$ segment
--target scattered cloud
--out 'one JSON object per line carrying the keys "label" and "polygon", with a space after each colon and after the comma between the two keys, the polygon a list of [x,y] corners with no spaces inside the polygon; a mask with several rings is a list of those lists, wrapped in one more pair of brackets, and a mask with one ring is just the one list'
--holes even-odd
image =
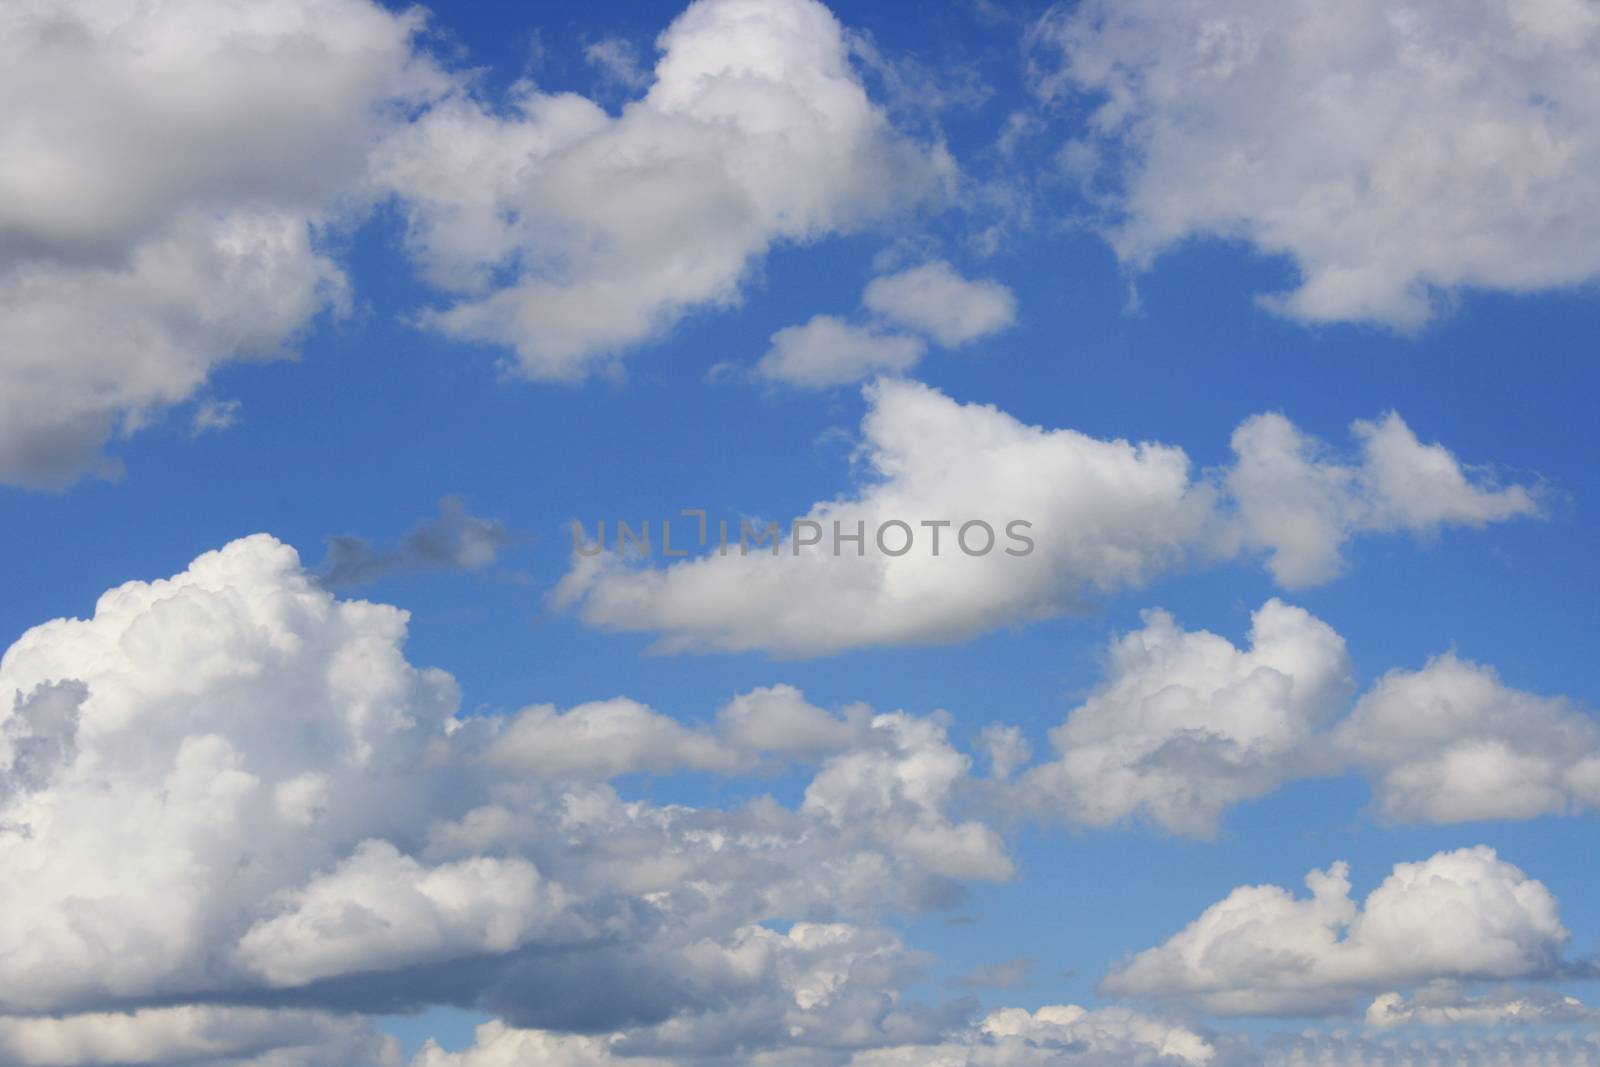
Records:
{"label": "scattered cloud", "polygon": [[772,335],[770,349],[755,366],[756,374],[764,378],[806,388],[819,388],[853,383],[885,373],[895,374],[909,370],[921,359],[926,345],[918,338],[903,334],[886,332],[871,326],[857,326],[835,316],[818,314],[803,324],[782,329]]}

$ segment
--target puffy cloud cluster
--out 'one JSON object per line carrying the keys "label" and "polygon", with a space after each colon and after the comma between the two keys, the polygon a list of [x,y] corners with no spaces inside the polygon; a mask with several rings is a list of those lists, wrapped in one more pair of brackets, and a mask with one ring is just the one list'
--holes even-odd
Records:
{"label": "puffy cloud cluster", "polygon": [[1206,631],[1185,631],[1164,611],[1146,611],[1142,628],[1112,640],[1105,657],[1105,679],[1050,734],[1056,755],[1007,783],[1009,772],[1028,758],[1019,735],[996,726],[988,737],[998,753],[995,776],[1003,802],[1037,815],[1096,827],[1143,819],[1179,835],[1210,837],[1227,809],[1293,780],[1358,771],[1368,779],[1384,816],[1402,822],[1450,823],[1567,814],[1600,807],[1595,778],[1600,764],[1600,720],[1563,697],[1547,697],[1510,688],[1489,668],[1444,653],[1417,671],[1394,670],[1380,678],[1350,707],[1350,666],[1343,639],[1325,623],[1296,608],[1272,599],[1255,612],[1246,648]]}
{"label": "puffy cloud cluster", "polygon": [[0,890],[0,973],[9,1007],[49,1009],[82,1002],[163,994],[262,977],[262,960],[240,949],[257,922],[268,922],[272,894],[294,891],[367,838],[407,841],[430,812],[434,781],[397,774],[422,760],[456,707],[456,690],[448,675],[411,668],[400,653],[406,614],[379,604],[335,601],[304,573],[291,549],[259,536],[203,556],[171,580],[130,583],[103,595],[91,620],[61,619],[28,630],[0,659],[0,693],[8,694],[0,763],[8,768],[0,849],[11,875]]}
{"label": "puffy cloud cluster", "polygon": [[787,327],[772,334],[771,348],[755,367],[759,376],[796,386],[814,388],[851,383],[880,374],[897,374],[910,370],[923,356],[926,338],[950,349],[996,333],[1015,323],[1017,302],[1009,289],[994,280],[973,280],[962,277],[947,262],[937,260],[893,274],[875,277],[866,288],[861,302],[874,318],[863,326],[833,315],[819,314],[801,325]]}
{"label": "puffy cloud cluster", "polygon": [[318,228],[338,218],[364,176],[366,154],[401,108],[442,91],[445,77],[411,50],[420,15],[394,13],[369,0],[296,0],[264,6],[243,0],[147,3],[23,0],[0,12],[0,89],[14,112],[0,139],[0,302],[0,482],[58,486],[92,469],[113,470],[99,450],[112,435],[131,431],[196,393],[214,367],[227,360],[278,358],[319,311],[344,301],[345,278],[316,245]]}
{"label": "puffy cloud cluster", "polygon": [[1058,758],[1030,769],[1016,787],[1027,805],[1091,825],[1111,825],[1138,814],[1174,832],[1205,836],[1214,832],[1220,815],[1230,805],[1261,795],[1308,770],[1308,741],[1343,707],[1349,691],[1349,663],[1342,637],[1303,610],[1271,599],[1253,615],[1249,649],[1237,648],[1223,637],[1203,631],[1186,633],[1164,611],[1145,612],[1145,627],[1115,640],[1108,651],[1106,680],[1050,734]]}
{"label": "puffy cloud cluster", "polygon": [[1401,863],[1360,905],[1353,898],[1346,864],[1308,874],[1309,900],[1271,885],[1240,887],[1160,946],[1139,953],[1105,978],[1103,989],[1117,995],[1187,1001],[1219,1014],[1317,1014],[1347,1009],[1357,997],[1439,980],[1502,980],[1547,976],[1556,969],[1569,934],[1558,919],[1556,899],[1546,888],[1484,846],[1437,854],[1421,863]]}
{"label": "puffy cloud cluster", "polygon": [[[336,599],[285,546],[262,534],[204,555],[172,579],[129,583],[102,595],[91,618],[54,620],[25,632],[0,662],[0,858],[9,873],[0,891],[0,1038],[21,1062],[110,1063],[146,1045],[156,1061],[254,1062],[251,1044],[276,1025],[248,1012],[262,1005],[391,1011],[437,1002],[494,1011],[518,1025],[565,1030],[628,1027],[630,1048],[672,1051],[816,1042],[862,1046],[937,1036],[949,1021],[937,1010],[899,1004],[891,993],[921,959],[873,922],[884,910],[949,902],[963,881],[1009,879],[1012,864],[994,830],[957,814],[970,767],[937,720],[854,707],[834,715],[782,685],[732,699],[708,727],[687,727],[623,698],[559,712],[538,705],[511,716],[459,719],[454,681],[404,659],[405,613],[386,605]],[[627,801],[601,779],[638,770],[749,769],[776,757],[820,764],[797,809],[764,797],[727,811]],[[349,1050],[372,1035],[303,1013],[284,1017],[285,1050],[308,1028]],[[152,1002],[240,1006],[150,1009],[114,1015]]]}
{"label": "puffy cloud cluster", "polygon": [[450,306],[430,312],[425,321],[450,336],[514,348],[522,371],[536,378],[576,379],[663,331],[690,309],[736,303],[744,275],[770,247],[861,227],[936,193],[953,170],[941,151],[902,138],[868,96],[851,65],[844,33],[828,9],[813,0],[697,0],[661,35],[654,77],[645,93],[614,116],[589,99],[519,85],[505,114],[463,94],[441,103],[388,141],[374,157],[374,178],[397,195],[409,221],[409,246],[426,279],[457,297]]}
{"label": "puffy cloud cluster", "polygon": [[1139,266],[1192,235],[1242,239],[1265,253],[1292,258],[1300,277],[1296,288],[1264,298],[1269,308],[1305,321],[1366,320],[1411,329],[1427,321],[1442,297],[1473,287],[1519,292],[1582,284],[1600,277],[1600,196],[1591,176],[1600,163],[1600,15],[1587,0],[1405,0],[1329,4],[1316,0],[1203,0],[1175,5],[1158,0],[1098,1],[1052,9],[1031,34],[1041,94],[1084,94],[1095,102],[1081,139],[1070,143],[1065,157],[1111,185],[1109,237],[1122,259]]}
{"label": "puffy cloud cluster", "polygon": [[[1533,493],[1523,487],[1492,488],[1473,478],[1443,446],[1420,443],[1397,414],[1354,427],[1363,449],[1359,463],[1341,462],[1277,414],[1248,419],[1234,435],[1235,463],[1197,476],[1180,447],[1099,439],[1070,430],[1030,426],[991,406],[962,404],[916,382],[883,378],[867,387],[861,450],[872,477],[854,494],[815,504],[801,521],[820,533],[814,546],[787,541],[774,551],[730,543],[730,550],[657,568],[625,564],[616,553],[577,558],[554,597],[590,624],[609,629],[655,632],[663,649],[761,650],[780,655],[817,655],[854,647],[952,641],[1003,626],[1023,624],[1081,608],[1092,596],[1130,587],[1191,561],[1265,552],[1274,575],[1285,585],[1310,585],[1336,574],[1343,545],[1360,531],[1430,532],[1446,525],[1479,525],[1537,512]],[[956,539],[967,522],[986,522],[997,538],[988,550],[977,526],[963,547]],[[897,521],[909,527],[910,550],[896,554],[907,534],[881,535]],[[1019,519],[1032,549],[1006,537]]]}

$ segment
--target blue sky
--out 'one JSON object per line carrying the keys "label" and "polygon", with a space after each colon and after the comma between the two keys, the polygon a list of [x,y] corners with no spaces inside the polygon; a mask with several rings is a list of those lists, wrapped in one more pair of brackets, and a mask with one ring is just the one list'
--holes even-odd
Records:
{"label": "blue sky", "polygon": [[[689,191],[640,183],[611,207],[661,194],[675,251],[607,233],[584,243],[588,207],[566,185],[454,163],[478,148],[446,140],[405,156],[405,140],[454,106],[475,107],[496,151],[515,164],[538,125],[513,109],[519,81],[545,94],[578,93],[617,123],[662,74],[651,76],[658,38],[683,8],[676,4],[552,5],[527,12],[490,4],[437,5],[422,29],[398,30],[396,11],[339,0],[349,33],[390,43],[342,62],[374,64],[374,84],[406,62],[405,89],[341,103],[354,116],[326,136],[359,142],[346,176],[250,181],[250,167],[196,186],[169,176],[129,192],[123,227],[82,236],[17,180],[18,209],[0,225],[6,327],[0,381],[18,434],[0,433],[11,486],[0,488],[0,528],[11,560],[0,599],[0,628],[11,640],[53,618],[91,618],[97,597],[125,582],[163,579],[190,569],[191,560],[253,533],[296,546],[310,584],[295,596],[368,600],[410,612],[403,660],[455,679],[462,717],[484,718],[457,735],[463,775],[511,776],[459,787],[405,830],[362,825],[353,815],[257,898],[196,875],[200,904],[175,919],[127,903],[133,927],[186,932],[194,957],[129,965],[140,977],[111,985],[62,981],[62,993],[0,996],[0,1060],[17,1063],[115,1062],[52,1058],[29,1029],[39,1012],[80,1020],[87,1034],[97,1012],[237,1003],[238,1011],[329,1009],[344,1046],[325,1055],[394,1061],[381,1039],[342,1029],[376,1020],[407,1055],[433,1036],[447,1051],[473,1042],[472,1024],[504,1016],[554,1063],[1300,1063],[1272,1035],[1355,1030],[1369,1042],[1351,1063],[1388,1063],[1385,1041],[1545,1041],[1550,1063],[1600,1063],[1596,1011],[1473,1025],[1366,1028],[1367,1003],[1390,991],[1423,1003],[1550,997],[1554,991],[1592,1005],[1600,913],[1595,910],[1595,785],[1585,786],[1583,758],[1600,759],[1594,537],[1599,262],[1552,248],[1600,228],[1591,170],[1600,153],[1600,115],[1582,97],[1600,53],[1593,4],[1473,3],[1472,15],[1452,22],[1444,4],[1412,3],[1415,24],[1377,19],[1376,4],[1263,6],[1218,0],[1171,17],[1145,2],[1042,6],[845,4],[825,8],[795,0],[768,9],[803,13],[822,53],[845,49],[830,86],[860,86],[862,100],[840,105],[844,128],[777,161],[751,200],[769,195],[766,181],[793,190],[750,249],[724,253]],[[719,991],[678,1046],[661,1021],[576,1015],[570,1024],[515,1002],[517,986],[436,994],[450,984],[442,961],[542,952],[545,933],[488,948],[468,935],[413,958],[359,947],[307,981],[263,954],[364,839],[388,840],[440,871],[464,858],[438,849],[437,826],[466,815],[454,791],[486,796],[568,788],[539,753],[529,765],[498,754],[528,705],[564,709],[623,695],[710,737],[720,707],[757,687],[789,684],[830,715],[858,702],[944,724],[948,750],[972,757],[940,804],[922,815],[941,834],[972,820],[995,836],[1015,875],[997,882],[957,876],[932,906],[898,904],[892,875],[881,889],[881,908],[823,895],[804,914],[766,903],[715,921],[700,916],[693,936],[725,941],[750,924],[786,933],[797,919],[885,930],[928,958],[908,977],[882,981],[855,960],[850,997],[895,990],[940,1018],[897,1032],[881,1019],[843,1045],[732,1020],[743,998],[765,1020],[767,987]],[[787,557],[747,579],[771,580],[770,616],[805,617],[736,651],[719,636],[760,631],[712,571],[684,587],[686,608],[648,586],[656,558],[613,570],[611,587],[630,598],[627,614],[608,614],[594,597],[564,607],[551,593],[573,567],[569,523],[670,518],[703,506],[715,518],[806,516],[817,503],[867,497],[884,481],[865,423],[893,403],[863,392],[872,368],[818,389],[760,375],[773,334],[825,314],[880,337],[932,334],[913,315],[879,317],[861,308],[871,281],[942,260],[960,283],[941,302],[973,299],[974,282],[1002,286],[1015,316],[946,348],[934,342],[903,377],[932,389],[912,456],[983,454],[981,405],[1040,449],[1078,447],[1045,431],[1162,444],[1188,456],[1191,497],[1218,494],[1174,560],[1153,552],[1133,579],[1106,576],[1046,551],[1034,588],[992,608],[947,587],[937,565],[921,573],[958,626],[948,642],[917,637],[925,618],[879,641],[840,623],[837,646],[815,655],[795,634],[828,634],[836,624],[792,585]],[[1120,787],[1112,777],[1070,787],[1038,785],[1033,771],[1061,757],[1048,732],[1101,695],[1113,711],[1106,645],[1149,624],[1146,609],[1170,611],[1184,633],[1209,632],[1247,649],[1252,614],[1273,596],[1305,610],[1340,637],[1348,680],[1323,721],[1293,745],[1228,733],[1254,698],[1198,676],[1166,679],[1198,697],[1197,719],[1164,740],[1211,735],[1230,769],[1213,836],[1164,824],[1155,800],[1097,821],[1073,806]],[[1155,957],[1123,995],[1100,985],[1133,954],[1154,950],[1240,886],[1270,885],[1304,896],[1302,879],[1346,860],[1358,903],[1402,865],[1488,845],[1499,858],[1438,868],[1435,878],[1499,900],[1496,880],[1528,878],[1559,902],[1560,939],[1533,914],[1460,916],[1423,896],[1417,942],[1487,943],[1489,930],[1518,948],[1490,961],[1369,967],[1361,978],[1312,986],[1289,1008],[1271,1008],[1272,981],[1239,964],[1240,973],[1212,978],[1248,1010],[1223,1009],[1172,956]],[[344,273],[344,312],[290,313],[277,338],[294,358],[241,362],[222,339],[240,334],[245,313],[197,292],[215,332],[180,324],[157,341],[198,376],[140,395],[131,371],[143,333],[120,289],[97,296],[95,271],[137,270],[145,243],[228,211],[275,211],[311,230],[314,250]],[[191,630],[167,633],[158,606],[119,638],[46,634],[18,641],[0,676],[15,692],[17,733],[5,736],[15,778],[32,685],[80,677],[91,695],[74,716],[57,779],[0,793],[16,821],[44,820],[21,864],[75,869],[53,860],[90,847],[71,835],[74,790],[96,780],[87,757],[121,735],[106,709],[139,708],[153,725],[145,741],[97,758],[114,790],[161,778],[185,735],[167,725],[196,712],[172,691],[144,678],[141,648],[185,664],[184,641],[200,641],[192,662],[266,653],[214,649]],[[1385,770],[1423,776],[1430,752],[1363,764],[1331,734],[1388,671],[1420,672],[1440,708],[1463,698],[1423,669],[1440,654],[1494,669],[1486,703],[1430,745],[1492,751],[1480,777],[1387,811],[1375,784]],[[543,339],[575,328],[528,312],[514,327],[533,339],[482,340],[428,323],[423,312],[529,281],[676,286],[683,264],[671,257],[705,242],[722,298],[661,299],[651,327],[558,353]],[[736,773],[663,754],[582,784],[654,806],[687,805],[717,819],[768,793],[787,808],[804,809],[813,779],[890,743],[878,732],[812,758],[740,761]],[[933,480],[976,515],[1045,500],[1052,515],[1039,517],[1041,543],[1104,536],[1120,546],[1149,534],[1123,530],[1094,499],[1055,495],[1029,466],[958,466]],[[388,552],[455,498],[497,534],[486,559],[397,567],[357,586],[317,585],[333,537],[355,537]],[[198,701],[262,782],[301,757],[246,747],[261,725],[346,714],[340,691],[303,696],[304,680],[197,682]],[[1278,412],[1307,438],[1310,464],[1339,466],[1344,487],[1308,506],[1284,480],[1273,499],[1241,496],[1230,435],[1250,416]],[[1371,115],[1340,97],[1310,155],[1295,112],[1253,102],[1275,85],[1286,98],[1337,92],[1341,76],[1399,93],[1425,75],[1391,52],[1386,32],[1467,60],[1483,77],[1427,82],[1391,113]],[[988,1011],[1074,1004],[1103,1012],[1130,1008],[1209,1045],[1204,1055],[1145,1039],[1047,1027],[998,1038],[977,1024]],[[1341,568],[1327,581],[1283,582],[1262,564],[1316,533],[1239,533],[1273,508],[1345,508]],[[83,454],[113,456],[119,473],[98,477],[88,460],[63,477],[40,473],[28,443],[68,424],[73,390],[113,400],[104,435]],[[485,855],[532,864],[576,902],[550,920],[559,937],[595,899],[634,899],[545,840],[485,846]],[[1393,483],[1365,469],[1351,423],[1398,412],[1413,436],[1403,465],[1447,452],[1454,481]],[[716,21],[744,8],[703,0],[677,26],[720,64],[800,37],[767,38]],[[106,323],[86,342],[26,326],[31,271],[85,272],[81,288],[60,283],[68,316]],[[691,168],[751,168],[776,149],[756,137],[693,158],[700,134],[665,125],[649,143]],[[1331,70],[1279,57],[1300,30],[1294,19],[1345,19],[1350,35]],[[498,256],[445,247],[469,228],[446,200],[502,196]],[[151,142],[246,156],[247,134],[189,141],[186,110],[141,109]],[[989,775],[983,729],[1011,725],[1033,754],[1012,777]],[[0,920],[0,948],[93,969],[94,950],[32,941]],[[23,103],[56,145],[85,135],[71,99]],[[44,56],[43,15],[28,8],[4,30],[12,53]],[[217,46],[214,26],[179,8],[153,16],[202,52]],[[71,61],[120,69],[105,17],[72,10],[98,44]],[[839,568],[840,615],[898,609]],[[1120,125],[1098,110],[1109,97],[1097,70],[1136,70]],[[1032,969],[1003,989],[961,984],[974,969],[1028,957]],[[1512,132],[1544,122],[1563,147],[1555,163],[1518,148]],[[1266,307],[1259,295],[1333,279],[1322,304]],[[295,649],[346,638],[292,633],[293,624],[208,615],[218,632],[289,625]],[[42,879],[29,887],[42,930],[73,892]],[[1550,785],[1560,799],[1526,811],[1511,800],[1506,781]],[[184,55],[169,60],[200,98],[219,74]],[[1407,122],[1427,121],[1449,151],[1408,153]],[[150,1062],[255,1062],[247,1050],[210,1060],[148,1043]],[[1180,762],[1155,790],[1222,788]],[[390,1000],[337,993],[349,975],[379,975]],[[873,845],[908,885],[926,873],[891,843]],[[229,425],[197,432],[194,415],[208,402],[236,405]],[[492,1067],[514,1054],[480,1035],[479,1059],[417,1061]],[[934,191],[903,199],[869,187],[887,177],[909,188],[937,171]],[[225,82],[217,107],[257,115],[248,87]],[[1360,189],[1330,222],[1312,188]],[[666,975],[684,963],[671,947],[632,932]],[[862,791],[918,772],[861,763]],[[1524,487],[1529,511],[1490,515],[1495,494]],[[93,366],[45,392],[33,367]],[[639,61],[638,80],[599,61],[596,44]],[[557,802],[529,800],[523,820],[537,836]],[[94,185],[66,208],[93,231]],[[839,147],[868,115],[877,125],[854,156]],[[230,932],[209,910],[227,903],[250,932]],[[1495,44],[1496,18],[1527,31],[1504,49]],[[661,652],[659,639],[686,635],[710,648]],[[1190,42],[1196,27],[1219,27],[1220,52]],[[270,679],[285,663],[266,657],[240,677]],[[1402,132],[1388,137],[1350,132],[1364,117]],[[196,870],[213,862],[196,838],[182,838]],[[1265,944],[1289,944],[1299,927],[1269,925]],[[1400,753],[1405,711],[1379,746]],[[1029,484],[1027,496],[989,496],[992,485]],[[8,972],[0,987],[31,985],[30,972]],[[1093,149],[1090,177],[1067,148]],[[1206,161],[1249,156],[1237,172]],[[1014,148],[1001,147],[1008,123],[1021,132]]]}

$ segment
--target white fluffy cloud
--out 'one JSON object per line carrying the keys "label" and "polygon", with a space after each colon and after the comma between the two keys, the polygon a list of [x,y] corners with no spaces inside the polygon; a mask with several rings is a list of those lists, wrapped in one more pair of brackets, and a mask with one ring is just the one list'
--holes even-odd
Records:
{"label": "white fluffy cloud", "polygon": [[280,894],[281,911],[252,925],[237,944],[242,965],[274,986],[293,986],[358,970],[379,970],[476,953],[504,953],[551,929],[570,935],[582,931],[576,923],[559,923],[568,901],[564,890],[546,883],[527,860],[478,857],[427,867],[400,853],[388,842],[366,841],[330,872],[317,874],[303,886]]}
{"label": "white fluffy cloud", "polygon": [[1437,854],[1423,862],[1398,864],[1391,875],[1360,904],[1351,898],[1347,865],[1340,863],[1308,875],[1309,900],[1270,884],[1238,888],[1161,946],[1141,952],[1107,976],[1102,987],[1112,994],[1188,1001],[1220,1014],[1313,1014],[1347,1009],[1357,997],[1438,980],[1503,980],[1546,975],[1558,965],[1568,934],[1558,918],[1556,900],[1546,888],[1484,846]]}
{"label": "white fluffy cloud", "polygon": [[498,766],[552,776],[608,778],[639,771],[668,772],[685,769],[717,771],[731,771],[739,765],[739,754],[705,732],[685,728],[675,720],[627,698],[588,703],[563,712],[547,705],[523,709],[512,718],[490,747],[487,758]]}
{"label": "white fluffy cloud", "polygon": [[[457,695],[448,675],[412,668],[399,652],[406,614],[379,604],[336,601],[301,570],[293,550],[260,536],[205,555],[169,581],[127,584],[102,596],[91,620],[60,619],[28,630],[0,659],[0,693],[7,694],[0,758],[10,769],[0,849],[11,875],[0,890],[0,969],[10,1006],[35,1008],[203,988],[248,972],[234,948],[279,891],[292,891],[368,836],[404,840],[432,803],[428,781],[405,782],[392,772],[420,758],[454,711]],[[46,761],[27,742],[50,737]],[[20,759],[31,750],[28,775],[14,776]]]}
{"label": "white fluffy cloud", "polygon": [[809,760],[838,755],[856,745],[871,745],[889,736],[884,729],[893,719],[876,720],[864,705],[853,705],[837,715],[809,703],[798,689],[779,684],[737,695],[719,710],[712,728],[687,726],[640,703],[622,697],[587,703],[563,712],[550,705],[533,706],[494,722],[495,735],[484,751],[485,760],[500,769],[558,779],[607,779],[638,772],[663,773],[698,771],[724,774],[752,770],[763,757]]}
{"label": "white fluffy cloud", "polygon": [[1445,653],[1417,671],[1393,671],[1376,682],[1335,734],[1339,750],[1373,777],[1375,791],[1384,812],[1397,820],[1447,823],[1481,819],[1521,819],[1600,807],[1600,722],[1562,698],[1546,698],[1505,686],[1492,669]]}
{"label": "white fluffy cloud", "polygon": [[[1138,585],[1188,561],[1262,552],[1282,585],[1308,585],[1336,574],[1343,544],[1362,531],[1427,533],[1445,525],[1479,525],[1537,511],[1529,489],[1488,489],[1441,446],[1421,444],[1396,414],[1355,428],[1365,451],[1354,465],[1334,458],[1280,415],[1248,419],[1234,435],[1235,464],[1197,477],[1182,449],[1169,445],[1097,439],[1071,430],[1028,426],[992,406],[961,404],[916,382],[886,379],[867,386],[862,449],[871,478],[857,493],[814,504],[801,522],[817,544],[739,547],[739,529],[729,529],[729,550],[656,568],[624,564],[614,551],[578,558],[555,592],[555,601],[598,627],[658,633],[663,649],[763,650],[782,655],[817,655],[854,647],[951,641],[1006,625],[1023,624],[1081,608],[1091,597]],[[863,543],[835,539],[860,529]]]}
{"label": "white fluffy cloud", "polygon": [[871,711],[862,704],[846,708],[843,716],[836,716],[808,702],[800,691],[788,684],[758,688],[735,698],[718,711],[718,730],[728,743],[741,751],[803,757],[843,752],[860,734]]}
{"label": "white fluffy cloud", "polygon": [[99,455],[108,437],[130,432],[195,393],[215,366],[227,360],[278,358],[318,311],[343,301],[344,278],[315,244],[316,228],[340,215],[342,196],[363,178],[366,152],[382,133],[394,109],[442,90],[445,78],[411,51],[419,14],[397,15],[368,0],[303,0],[267,5],[246,2],[65,3],[24,0],[0,12],[0,92],[14,103],[0,145],[0,297],[0,482],[58,486],[94,468],[115,469]]}
{"label": "white fluffy cloud", "polygon": [[1442,295],[1476,287],[1519,292],[1587,283],[1600,275],[1600,190],[1591,178],[1600,166],[1600,13],[1587,0],[1421,0],[1326,3],[1321,0],[1201,0],[1176,6],[1160,0],[1098,1],[1052,10],[1033,32],[1042,93],[1078,92],[1096,101],[1084,139],[1072,145],[1073,157],[1117,160],[1111,241],[1123,259],[1140,265],[1192,235],[1245,239],[1263,252],[1291,257],[1301,276],[1295,289],[1266,297],[1267,306],[1304,321],[1367,320],[1409,329],[1427,321]]}
{"label": "white fluffy cloud", "polygon": [[943,154],[901,138],[868,97],[851,66],[844,34],[829,10],[812,0],[698,0],[677,18],[658,40],[661,55],[648,91],[614,117],[589,99],[519,86],[507,116],[463,95],[444,102],[394,137],[375,157],[375,175],[399,197],[409,220],[409,245],[427,280],[457,295],[456,303],[430,313],[426,321],[449,336],[515,348],[522,371],[538,378],[576,378],[660,333],[692,308],[736,303],[743,277],[770,247],[860,227],[934,193],[951,171]]}
{"label": "white fluffy cloud", "polygon": [[818,314],[803,324],[780,329],[772,335],[770,349],[757,364],[756,373],[762,377],[808,388],[814,388],[851,383],[883,373],[898,373],[908,370],[919,361],[926,347],[917,337],[883,331],[876,327],[855,325],[835,316]]}
{"label": "white fluffy cloud", "polygon": [[1016,299],[1007,287],[993,280],[964,278],[945,261],[934,261],[896,273],[873,278],[863,293],[863,305],[874,314],[896,326],[928,336],[944,347],[957,347],[1012,326],[1016,318]]}
{"label": "white fluffy cloud", "polygon": [[[1093,439],[1077,432],[1029,427],[992,407],[961,405],[918,383],[883,379],[866,390],[870,406],[862,428],[874,481],[854,497],[818,504],[806,515],[822,532],[822,544],[799,552],[786,542],[776,556],[761,547],[685,561],[662,569],[623,567],[612,553],[580,560],[556,592],[560,603],[576,603],[583,620],[606,628],[659,631],[666,648],[764,649],[783,654],[819,654],[856,646],[953,640],[1004,624],[1049,617],[1079,603],[1088,590],[1125,587],[1177,562],[1200,536],[1209,511],[1191,483],[1188,460],[1178,448]],[[957,541],[967,522],[987,522],[995,540],[985,555],[969,555]],[[832,552],[834,525],[843,533],[865,532],[861,556],[850,543]],[[974,526],[965,536],[972,553],[989,546],[984,531]],[[887,554],[874,543],[879,531],[891,553],[910,535],[913,548],[901,556]],[[1014,532],[1037,542],[1031,552],[1006,529],[1014,520],[1033,524]],[[911,530],[883,526],[896,520]]]}
{"label": "white fluffy cloud", "polygon": [[1139,814],[1174,832],[1209,837],[1226,807],[1263,794],[1306,771],[1307,743],[1343,706],[1349,690],[1350,667],[1342,637],[1303,610],[1271,599],[1253,615],[1249,649],[1239,649],[1217,634],[1181,631],[1170,614],[1146,611],[1144,628],[1113,641],[1107,657],[1107,679],[1050,734],[1058,758],[1031,769],[1018,784],[1018,796],[1033,809],[1089,825],[1109,825]]}

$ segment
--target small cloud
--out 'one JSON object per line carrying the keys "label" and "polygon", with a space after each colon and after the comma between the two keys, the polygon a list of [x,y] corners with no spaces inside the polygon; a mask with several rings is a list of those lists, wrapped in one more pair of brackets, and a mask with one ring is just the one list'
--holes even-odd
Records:
{"label": "small cloud", "polygon": [[957,980],[957,984],[966,988],[1011,989],[1023,984],[1028,980],[1037,962],[1036,958],[1031,956],[1019,956],[1012,959],[973,968]]}
{"label": "small cloud", "polygon": [[243,405],[236,399],[223,400],[213,399],[205,399],[198,404],[192,417],[190,429],[191,437],[197,437],[207,432],[224,430],[233,426]]}
{"label": "small cloud", "polygon": [[1009,288],[994,280],[963,278],[946,261],[933,261],[894,275],[876,277],[867,287],[862,301],[869,310],[890,323],[928,336],[944,347],[954,348],[1005,329],[1016,322],[1016,298]]}
{"label": "small cloud", "polygon": [[620,38],[607,38],[588,45],[583,52],[588,63],[597,69],[606,81],[636,90],[644,87],[649,82],[649,74],[642,67],[639,60],[637,50],[631,42]]}
{"label": "small cloud", "polygon": [[327,538],[328,554],[321,573],[322,584],[330,588],[364,584],[391,574],[435,570],[482,571],[496,562],[499,552],[518,540],[500,521],[470,515],[460,497],[450,496],[440,500],[439,514],[415,525],[395,550],[377,550],[365,538],[338,536]]}
{"label": "small cloud", "polygon": [[763,377],[803,388],[819,388],[849,384],[884,373],[899,373],[909,370],[921,357],[925,349],[924,343],[915,337],[856,326],[834,316],[818,314],[804,324],[781,329],[772,335],[770,349],[756,366],[756,373]]}

